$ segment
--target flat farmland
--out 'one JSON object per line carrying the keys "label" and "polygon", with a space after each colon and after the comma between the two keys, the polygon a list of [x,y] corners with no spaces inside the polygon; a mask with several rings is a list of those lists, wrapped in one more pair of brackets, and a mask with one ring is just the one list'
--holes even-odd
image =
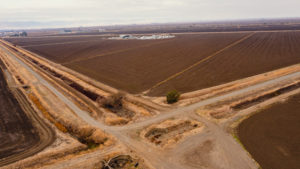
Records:
{"label": "flat farmland", "polygon": [[173,74],[178,72],[210,54],[221,49],[239,39],[247,35],[248,34],[208,34],[204,35],[190,35],[178,36],[178,37],[159,44],[127,51],[125,52],[117,53],[71,63],[65,65],[84,74],[89,74],[91,77],[120,89],[128,91],[132,93],[137,93],[145,91],[155,84]]}
{"label": "flat farmland", "polygon": [[[82,43],[62,44],[57,44],[49,45],[48,40],[43,46],[41,41],[39,45],[31,45],[31,39],[26,38],[27,42],[26,47],[22,39],[18,43],[17,39],[13,39],[15,44],[23,46],[27,49],[43,56],[49,59],[62,64],[77,71],[87,75],[95,79],[113,86],[114,87],[133,93],[138,93],[147,90],[153,85],[173,74],[178,72],[196,62],[234,42],[248,35],[250,33],[218,33],[214,34],[195,34],[179,35],[175,38],[162,40],[116,40],[100,39],[96,41]],[[36,40],[32,38],[34,42]]]}
{"label": "flat farmland", "polygon": [[184,92],[188,92],[218,85],[255,75],[274,70],[295,64],[300,63],[300,32],[263,32],[261,33],[256,33],[246,40],[218,54],[213,57],[172,79],[153,89],[149,94],[152,95],[163,95],[172,88]]}
{"label": "flat farmland", "polygon": [[51,60],[62,64],[70,68],[116,88],[136,94],[151,89],[148,94],[151,96],[160,96],[173,89],[183,92],[188,92],[218,85],[280,68],[298,63],[300,63],[300,32],[295,31],[291,32],[260,32],[255,34],[248,32],[218,33],[178,34],[174,39],[154,40],[109,40],[102,37],[77,37],[54,37],[32,38],[12,38],[7,40],[13,43],[21,46]]}
{"label": "flat farmland", "polygon": [[69,62],[73,62],[77,60],[88,59],[91,57],[97,57],[108,54],[121,52],[125,50],[128,50],[150,45],[164,43],[161,41],[141,41],[131,40],[125,41],[109,40],[102,36],[87,36],[89,37],[81,36],[71,36],[65,37],[58,37],[22,38],[13,38],[5,39],[12,43],[20,46],[44,57],[55,62],[62,63]]}
{"label": "flat farmland", "polygon": [[260,165],[264,169],[281,169],[285,168],[292,169],[300,169],[300,131],[299,133],[300,125],[300,103],[300,94],[294,96],[285,102],[283,103],[278,103],[266,109],[261,111],[245,120],[239,125],[238,130],[238,135],[242,143],[249,152],[253,157]]}

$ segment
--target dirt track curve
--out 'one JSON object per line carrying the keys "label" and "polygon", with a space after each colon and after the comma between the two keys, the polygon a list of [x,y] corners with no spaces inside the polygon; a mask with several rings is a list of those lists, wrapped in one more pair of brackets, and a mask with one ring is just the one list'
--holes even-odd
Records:
{"label": "dirt track curve", "polygon": [[36,111],[32,108],[30,104],[27,100],[26,98],[20,90],[16,88],[10,88],[11,91],[21,107],[24,112],[26,112],[30,120],[31,120],[39,134],[39,141],[35,144],[31,145],[27,148],[22,151],[4,158],[0,159],[0,167],[1,167],[23,159],[31,156],[41,151],[53,143],[55,139],[55,134],[53,130],[40,118]]}

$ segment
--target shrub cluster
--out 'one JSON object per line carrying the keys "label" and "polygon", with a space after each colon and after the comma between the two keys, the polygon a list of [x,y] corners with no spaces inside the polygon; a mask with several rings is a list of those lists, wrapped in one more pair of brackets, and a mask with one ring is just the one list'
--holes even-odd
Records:
{"label": "shrub cluster", "polygon": [[178,101],[178,100],[180,96],[179,92],[175,90],[171,90],[173,91],[168,92],[166,96],[167,102],[168,104],[172,104]]}
{"label": "shrub cluster", "polygon": [[110,96],[106,98],[104,98],[98,99],[98,102],[101,107],[104,107],[110,109],[121,109],[123,105],[122,103],[123,97],[124,99],[124,94],[119,92],[120,93],[113,94]]}

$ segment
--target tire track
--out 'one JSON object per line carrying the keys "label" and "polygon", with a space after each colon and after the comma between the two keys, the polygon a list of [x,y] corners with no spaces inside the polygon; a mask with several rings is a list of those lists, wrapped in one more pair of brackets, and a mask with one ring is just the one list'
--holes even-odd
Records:
{"label": "tire track", "polygon": [[27,99],[22,92],[18,89],[11,88],[11,92],[12,92],[19,103],[22,109],[26,112],[28,116],[32,121],[32,122],[38,131],[39,129],[39,134],[40,140],[38,144],[34,145],[28,149],[24,151],[17,154],[6,157],[7,158],[0,159],[0,167],[10,164],[23,159],[31,156],[41,151],[53,143],[55,139],[55,133],[43,120],[31,106]]}

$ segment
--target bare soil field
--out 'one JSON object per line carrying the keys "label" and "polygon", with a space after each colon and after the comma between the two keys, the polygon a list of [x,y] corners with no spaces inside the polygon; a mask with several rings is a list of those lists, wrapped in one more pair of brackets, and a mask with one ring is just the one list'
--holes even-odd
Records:
{"label": "bare soil field", "polygon": [[[300,48],[298,44],[300,43],[300,32],[294,31],[289,31],[285,32],[262,32],[256,33],[250,37],[232,46],[229,46],[251,34],[238,32],[232,33],[211,33],[189,34],[178,34],[175,38],[166,40],[151,40],[147,41],[131,40],[109,40],[102,37],[54,37],[32,38],[12,38],[6,39],[15,44],[23,46],[27,49],[51,60],[62,64],[72,69],[113,87],[135,94],[143,92],[151,88],[148,95],[153,96],[161,96],[166,94],[170,90],[175,89],[183,93],[206,88],[226,83],[291,65],[295,64],[300,62]],[[164,81],[170,77],[198,62],[204,59],[204,61],[179,75],[166,81]],[[162,85],[154,86],[162,81]]]}
{"label": "bare soil field", "polygon": [[20,46],[26,47],[27,46],[38,46],[49,45],[58,43],[73,42],[92,41],[100,40],[104,38],[100,36],[91,36],[87,37],[83,36],[66,36],[58,38],[59,37],[46,37],[40,36],[42,37],[27,37],[17,38],[19,37],[13,38],[7,38],[7,40]]}
{"label": "bare soil field", "polygon": [[[134,93],[138,93],[146,90],[156,83],[179,71],[210,54],[239,39],[248,34],[246,33],[234,33],[226,34],[221,33],[217,34],[191,35],[178,35],[175,39],[161,40],[140,41],[134,40],[125,41],[115,40],[100,40],[99,42],[64,44],[42,46],[28,47],[28,49],[52,60],[63,64],[68,67],[87,75],[95,79],[121,89]],[[71,63],[69,61],[77,61]]]}
{"label": "bare soil field", "polygon": [[300,138],[299,130],[300,126],[300,113],[299,115],[300,105],[299,103],[300,99],[300,94],[292,97],[283,103],[278,103],[264,110],[263,110],[247,119],[242,122],[237,129],[238,129],[238,135],[241,141],[245,147],[250,153],[253,157],[260,165],[263,169],[281,169],[283,168],[296,169],[300,168],[300,144],[299,146]]}
{"label": "bare soil field", "polygon": [[127,41],[119,40],[110,40],[106,37],[98,36],[93,37],[77,36],[71,36],[67,37],[54,37],[16,38],[10,38],[6,40],[12,43],[20,46],[44,57],[55,62],[61,63],[63,64],[67,62],[75,62],[79,57],[79,60],[83,60],[87,59],[91,57],[101,57],[99,56],[115,53],[119,53],[131,49],[137,49],[144,46],[150,46],[153,44],[159,44],[164,42],[168,40],[153,40],[147,41],[125,40]]}
{"label": "bare soil field", "polygon": [[113,86],[113,87],[128,91],[132,93],[138,93],[147,90],[153,85],[173,74],[189,66],[195,62],[204,58],[210,54],[245,36],[247,34],[217,34],[195,35],[182,35],[170,40],[164,40],[168,42],[147,47],[139,48],[120,53],[112,54],[72,63],[70,64],[66,64],[66,66],[71,68],[84,74],[86,74],[95,79]]}
{"label": "bare soil field", "polygon": [[38,131],[35,129],[31,123],[31,121],[24,112],[19,105],[19,104],[13,95],[10,91],[5,80],[4,75],[1,69],[0,70],[0,128],[0,159],[6,158],[6,157],[14,155],[27,150],[38,144],[40,139]]}
{"label": "bare soil field", "polygon": [[248,39],[219,54],[204,62],[175,78],[170,80],[151,91],[149,94],[153,96],[159,95],[163,95],[170,90],[175,89],[181,92],[188,92],[218,85],[226,83],[243,78],[274,70],[291,65],[295,64],[300,62],[300,49],[299,45],[300,41],[300,32],[263,32],[261,33],[257,33]]}

